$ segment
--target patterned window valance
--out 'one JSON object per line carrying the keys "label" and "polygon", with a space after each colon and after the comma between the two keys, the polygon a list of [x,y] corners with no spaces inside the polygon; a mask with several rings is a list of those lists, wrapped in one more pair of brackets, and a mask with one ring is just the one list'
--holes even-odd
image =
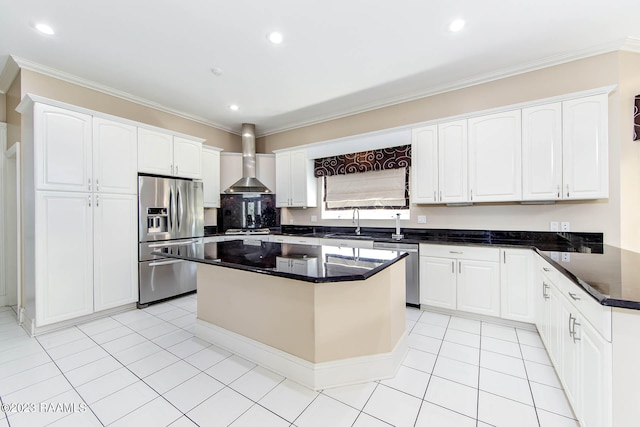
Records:
{"label": "patterned window valance", "polygon": [[314,176],[319,177],[373,171],[377,171],[391,169],[406,168],[411,165],[411,144],[394,147],[327,157],[314,160]]}

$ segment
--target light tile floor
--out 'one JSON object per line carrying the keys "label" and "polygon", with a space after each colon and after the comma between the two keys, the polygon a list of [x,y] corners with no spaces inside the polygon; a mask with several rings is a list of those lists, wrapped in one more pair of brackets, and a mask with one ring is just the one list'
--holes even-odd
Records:
{"label": "light tile floor", "polygon": [[30,339],[16,324],[14,312],[9,308],[0,308],[0,398],[4,408],[13,409],[0,415],[0,426],[174,426],[333,426],[431,426],[435,427],[538,426],[578,426],[537,333],[495,324],[412,309],[406,311],[410,348],[396,376],[392,379],[315,392],[244,359],[194,337],[196,294],[141,309],[134,310]]}

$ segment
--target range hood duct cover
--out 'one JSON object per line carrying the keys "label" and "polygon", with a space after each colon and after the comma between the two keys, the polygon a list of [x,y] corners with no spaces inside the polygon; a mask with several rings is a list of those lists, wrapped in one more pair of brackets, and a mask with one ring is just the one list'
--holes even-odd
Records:
{"label": "range hood duct cover", "polygon": [[229,194],[256,193],[271,193],[273,192],[256,178],[256,159],[255,136],[255,124],[242,123],[242,178],[225,190],[224,193]]}

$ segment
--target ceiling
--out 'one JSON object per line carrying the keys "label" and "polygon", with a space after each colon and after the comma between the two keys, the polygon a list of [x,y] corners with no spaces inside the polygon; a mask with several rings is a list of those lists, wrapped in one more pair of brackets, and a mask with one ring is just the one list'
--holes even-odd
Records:
{"label": "ceiling", "polygon": [[[590,55],[625,48],[640,52],[640,0],[542,0],[532,1],[494,0],[307,0],[303,1],[285,0],[117,0],[103,1],[71,0],[0,0],[0,70],[12,55],[20,65],[170,111],[238,134],[242,122],[256,123],[259,136],[318,122]],[[34,24],[42,21],[52,26],[56,33],[47,37],[34,29]],[[449,32],[449,25],[454,18],[463,18],[467,25],[458,33]],[[265,36],[274,29],[284,34],[284,42],[272,45]],[[230,111],[230,104],[238,104],[239,111]],[[220,68],[222,75],[216,76],[211,69]]]}

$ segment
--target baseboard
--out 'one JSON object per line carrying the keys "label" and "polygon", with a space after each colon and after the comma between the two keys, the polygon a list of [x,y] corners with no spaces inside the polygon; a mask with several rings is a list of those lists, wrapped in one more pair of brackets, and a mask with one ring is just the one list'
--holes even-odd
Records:
{"label": "baseboard", "polygon": [[532,331],[537,331],[535,324],[496,317],[487,315],[479,314],[456,310],[454,310],[421,304],[420,309],[426,311],[449,315],[475,320],[484,321],[491,323],[527,330]]}
{"label": "baseboard", "polygon": [[408,349],[406,333],[402,335],[391,352],[320,363],[313,363],[254,340],[199,319],[196,320],[195,335],[202,339],[225,349],[314,390],[320,390],[328,388],[391,378],[395,375]]}
{"label": "baseboard", "polygon": [[136,303],[131,303],[125,305],[105,310],[99,312],[84,316],[59,322],[53,324],[41,326],[36,326],[35,319],[30,318],[23,309],[22,322],[22,328],[32,337],[62,329],[72,326],[106,317],[122,312],[136,309]]}

